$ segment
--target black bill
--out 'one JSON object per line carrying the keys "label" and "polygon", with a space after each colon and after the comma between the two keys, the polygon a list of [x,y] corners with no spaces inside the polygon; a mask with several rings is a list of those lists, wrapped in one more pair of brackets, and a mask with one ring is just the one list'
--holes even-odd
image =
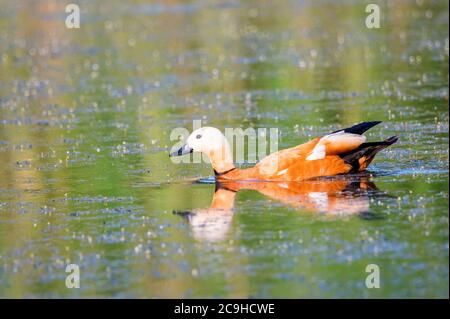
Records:
{"label": "black bill", "polygon": [[169,157],[179,156],[191,153],[193,152],[193,148],[192,150],[188,145],[185,145],[179,149],[178,150],[173,152],[169,154]]}

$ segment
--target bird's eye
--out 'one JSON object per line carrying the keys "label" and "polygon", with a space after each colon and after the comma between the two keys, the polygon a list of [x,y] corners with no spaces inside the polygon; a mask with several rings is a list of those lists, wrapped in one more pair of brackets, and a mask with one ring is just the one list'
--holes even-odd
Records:
{"label": "bird's eye", "polygon": [[195,137],[198,139],[199,139],[203,136],[200,134],[199,134]]}

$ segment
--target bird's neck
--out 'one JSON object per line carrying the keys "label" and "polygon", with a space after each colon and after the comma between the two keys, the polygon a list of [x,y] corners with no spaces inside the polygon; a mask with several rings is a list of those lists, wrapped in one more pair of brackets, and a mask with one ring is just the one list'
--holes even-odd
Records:
{"label": "bird's neck", "polygon": [[222,144],[222,145],[209,152],[208,156],[210,160],[212,166],[216,174],[221,174],[231,170],[235,168],[233,161],[233,157],[228,143],[225,139]]}

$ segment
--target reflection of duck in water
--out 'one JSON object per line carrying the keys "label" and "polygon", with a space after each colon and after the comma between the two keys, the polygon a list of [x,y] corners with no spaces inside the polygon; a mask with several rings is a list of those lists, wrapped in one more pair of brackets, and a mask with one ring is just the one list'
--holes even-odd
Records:
{"label": "reflection of duck in water", "polygon": [[289,206],[312,212],[336,215],[344,215],[363,214],[369,212],[370,197],[377,192],[376,186],[365,177],[358,177],[353,179],[345,178],[326,180],[314,180],[302,182],[242,182],[228,181],[216,183],[216,189],[210,207],[205,209],[196,209],[191,212],[173,212],[187,218],[191,226],[195,238],[202,240],[219,240],[223,239],[231,226],[236,194],[239,190],[254,190],[270,198],[281,202]]}
{"label": "reflection of duck in water", "polygon": [[195,209],[191,212],[187,211],[174,211],[174,213],[186,217],[192,229],[194,237],[199,240],[205,240],[214,241],[223,239],[231,226],[234,209],[235,196],[237,191],[218,187],[215,191],[210,207],[202,209]]}
{"label": "reflection of duck in water", "polygon": [[226,138],[218,129],[211,127],[205,127],[195,130],[188,138],[186,144],[178,150],[170,154],[170,156],[178,156],[194,152],[202,152],[208,156],[213,167],[217,180],[236,180],[283,181],[301,181],[317,177],[361,172],[365,170],[378,152],[396,142],[398,137],[393,136],[384,141],[367,143],[363,133],[381,122],[366,122],[316,138],[306,143],[276,152],[264,158],[253,167],[245,169],[236,168],[233,163],[233,158],[230,147]]}

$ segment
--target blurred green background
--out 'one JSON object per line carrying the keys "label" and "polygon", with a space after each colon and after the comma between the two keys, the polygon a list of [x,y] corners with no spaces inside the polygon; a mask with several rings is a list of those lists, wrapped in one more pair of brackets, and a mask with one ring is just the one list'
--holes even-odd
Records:
{"label": "blurred green background", "polygon": [[[76,1],[81,9],[81,29],[66,29],[64,1],[0,1],[0,297],[260,297],[315,298],[448,297],[448,85],[448,1],[376,1],[381,10],[381,29],[365,28],[367,1]],[[358,216],[335,217],[290,207],[251,191],[238,192],[231,227],[220,240],[196,239],[189,223],[171,211],[208,208],[215,185],[188,183],[189,179],[212,176],[208,164],[174,165],[167,156],[171,146],[170,131],[178,126],[191,129],[194,118],[215,127],[279,127],[279,149],[297,145],[313,137],[362,121],[383,119],[384,123],[369,133],[369,140],[379,140],[397,134],[400,142],[378,156],[372,167],[375,185],[387,196],[369,198],[371,212],[377,219]],[[375,263],[381,267],[381,289],[367,289],[364,285],[366,264]],[[81,289],[65,288],[65,266],[71,262],[80,265]]]}

